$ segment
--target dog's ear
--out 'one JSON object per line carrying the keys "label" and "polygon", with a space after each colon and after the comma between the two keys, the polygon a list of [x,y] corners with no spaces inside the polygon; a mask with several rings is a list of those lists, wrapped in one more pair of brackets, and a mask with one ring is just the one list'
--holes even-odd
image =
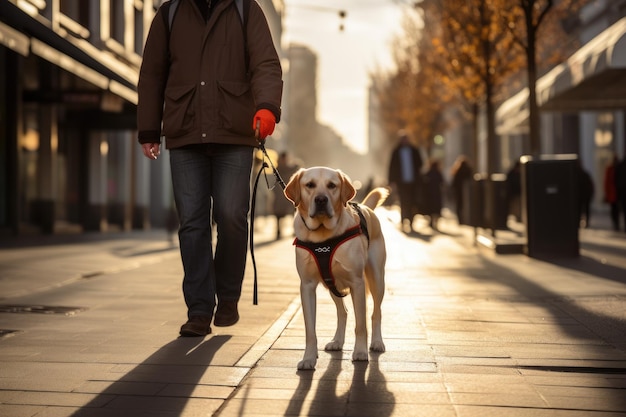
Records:
{"label": "dog's ear", "polygon": [[348,205],[346,204],[356,196],[356,190],[352,184],[351,180],[346,174],[339,170],[338,169],[339,176],[341,180],[341,201],[344,207]]}
{"label": "dog's ear", "polygon": [[293,174],[288,182],[284,191],[286,198],[293,202],[295,207],[299,206],[301,200],[300,191],[300,179],[305,168],[301,168]]}

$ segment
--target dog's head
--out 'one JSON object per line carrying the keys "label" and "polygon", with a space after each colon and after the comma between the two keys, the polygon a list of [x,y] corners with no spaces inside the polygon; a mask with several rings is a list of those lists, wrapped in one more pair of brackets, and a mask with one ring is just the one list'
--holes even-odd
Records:
{"label": "dog's head", "polygon": [[294,205],[309,229],[314,230],[323,225],[328,229],[333,229],[337,222],[339,213],[355,195],[356,191],[348,176],[341,171],[325,167],[313,167],[306,169],[301,169],[294,174],[289,181],[284,191],[285,195]]}

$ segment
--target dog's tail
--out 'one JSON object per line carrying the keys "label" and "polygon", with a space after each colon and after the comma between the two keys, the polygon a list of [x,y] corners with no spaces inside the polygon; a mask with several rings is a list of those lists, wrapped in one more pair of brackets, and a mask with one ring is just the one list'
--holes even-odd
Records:
{"label": "dog's tail", "polygon": [[378,187],[369,192],[368,194],[361,203],[366,206],[373,210],[380,205],[386,200],[390,193],[389,188],[385,187]]}

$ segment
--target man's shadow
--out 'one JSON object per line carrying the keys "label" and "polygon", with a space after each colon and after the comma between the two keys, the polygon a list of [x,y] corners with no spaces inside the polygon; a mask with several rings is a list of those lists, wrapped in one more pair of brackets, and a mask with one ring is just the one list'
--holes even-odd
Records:
{"label": "man's shadow", "polygon": [[[85,417],[131,415],[141,416],[156,415],[165,411],[170,415],[181,415],[189,400],[197,389],[203,385],[203,378],[216,353],[232,336],[218,336],[205,339],[199,338],[179,338],[165,345],[140,364],[129,370],[94,397],[89,403],[74,413],[71,417]],[[94,389],[100,384],[105,384],[112,381],[108,379],[102,381],[90,381],[85,390],[90,392],[89,383]],[[109,372],[114,373],[117,369],[122,374],[126,365],[122,364],[113,367]],[[228,380],[222,384],[211,377],[211,384],[228,385]]]}
{"label": "man's shadow", "polygon": [[[395,397],[387,388],[386,380],[379,366],[380,353],[370,352],[370,362],[351,362],[354,369],[350,384],[342,394],[337,392],[345,387],[340,378],[343,366],[346,362],[343,358],[343,352],[327,352],[331,357],[325,372],[319,380],[312,400],[306,402],[310,404],[307,415],[352,415],[386,417],[391,416],[395,406]],[[286,416],[297,415],[302,415],[302,409],[312,387],[315,371],[297,371],[300,378],[299,383],[285,413]]]}

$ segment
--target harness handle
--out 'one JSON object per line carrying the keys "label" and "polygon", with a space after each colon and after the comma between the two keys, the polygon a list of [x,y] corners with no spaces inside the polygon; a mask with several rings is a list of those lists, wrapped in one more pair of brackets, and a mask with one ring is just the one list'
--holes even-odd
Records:
{"label": "harness handle", "polygon": [[252,264],[253,264],[254,275],[253,288],[253,305],[258,305],[258,285],[257,272],[256,261],[254,251],[254,225],[256,200],[256,196],[259,180],[261,175],[265,168],[268,168],[267,162],[263,161],[255,179],[253,190],[251,205],[250,232],[249,230],[249,244]]}
{"label": "harness handle", "polygon": [[[276,182],[280,185],[283,190],[286,188],[286,185],[279,173],[277,169],[274,165],[265,148],[265,139],[260,139],[260,120],[257,120],[255,131],[255,138],[259,144],[259,148],[270,163]],[[269,166],[265,165],[266,169]]]}
{"label": "harness handle", "polygon": [[264,146],[265,139],[260,139],[260,120],[256,123],[255,136],[259,144],[259,148],[262,152],[264,156],[263,162],[255,178],[251,202],[251,212],[249,238],[249,244],[254,273],[253,290],[253,305],[258,305],[258,278],[255,255],[254,252],[254,224],[256,204],[256,198],[259,180],[265,169],[269,167],[265,160],[266,158],[270,164],[277,183],[280,185],[283,190],[287,187],[286,186],[277,169],[273,164]]}

